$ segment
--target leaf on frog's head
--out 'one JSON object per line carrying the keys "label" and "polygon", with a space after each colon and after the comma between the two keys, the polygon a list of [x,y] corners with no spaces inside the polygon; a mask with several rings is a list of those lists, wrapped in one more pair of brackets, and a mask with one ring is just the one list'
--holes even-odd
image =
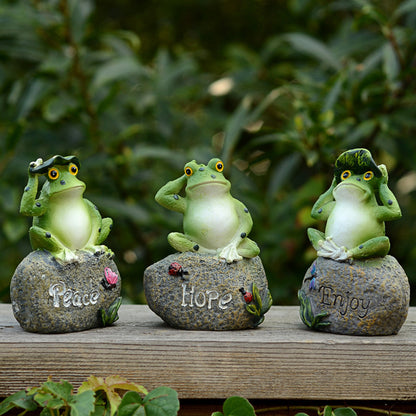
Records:
{"label": "leaf on frog's head", "polygon": [[340,155],[335,163],[334,175],[338,183],[340,181],[340,177],[342,172],[346,170],[350,170],[356,174],[363,174],[368,171],[371,170],[376,177],[381,177],[382,173],[373,159],[371,154],[369,150],[363,148],[359,148],[355,149],[349,150]]}
{"label": "leaf on frog's head", "polygon": [[55,155],[41,164],[35,167],[29,169],[31,173],[42,174],[47,173],[48,169],[53,166],[58,165],[70,165],[68,164],[73,163],[79,168],[80,168],[80,164],[79,159],[75,156],[73,155],[64,157],[60,155]]}

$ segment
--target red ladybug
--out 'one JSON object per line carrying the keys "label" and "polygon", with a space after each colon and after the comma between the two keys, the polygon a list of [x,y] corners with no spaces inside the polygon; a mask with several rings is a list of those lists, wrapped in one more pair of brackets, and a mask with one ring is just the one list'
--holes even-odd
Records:
{"label": "red ladybug", "polygon": [[253,298],[253,296],[251,292],[248,292],[243,289],[245,288],[240,288],[239,290],[243,295],[245,302],[248,303],[252,302]]}
{"label": "red ladybug", "polygon": [[187,275],[188,273],[188,272],[184,270],[180,264],[176,262],[174,262],[169,265],[168,272],[170,275],[183,277],[183,275]]}

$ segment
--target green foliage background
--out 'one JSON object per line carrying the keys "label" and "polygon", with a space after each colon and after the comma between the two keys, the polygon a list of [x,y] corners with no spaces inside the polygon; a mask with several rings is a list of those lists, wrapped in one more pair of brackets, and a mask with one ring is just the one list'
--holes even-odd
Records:
{"label": "green foliage background", "polygon": [[193,158],[203,164],[216,155],[223,159],[234,195],[248,206],[255,222],[251,237],[258,242],[275,303],[297,305],[296,294],[306,270],[315,254],[306,238],[306,228],[311,225],[310,210],[317,197],[330,185],[333,163],[340,152],[353,147],[369,147],[376,161],[388,165],[390,184],[402,207],[403,219],[386,224],[392,246],[391,253],[402,263],[414,289],[416,282],[416,250],[413,245],[416,234],[416,170],[416,104],[416,1],[314,0],[191,0],[100,0],[2,0],[0,6],[0,301],[9,301],[9,282],[18,263],[31,251],[27,232],[31,220],[18,215],[20,197],[27,180],[28,162],[58,154],[78,154],[82,164],[79,176],[87,185],[85,196],[96,204],[103,215],[112,217],[116,223],[106,243],[113,249],[123,280],[124,301],[143,303],[142,277],[145,267],[173,252],[166,240],[168,232],[181,229],[181,216],[167,211],[154,202],[154,194],[164,183],[181,175],[184,164]]}

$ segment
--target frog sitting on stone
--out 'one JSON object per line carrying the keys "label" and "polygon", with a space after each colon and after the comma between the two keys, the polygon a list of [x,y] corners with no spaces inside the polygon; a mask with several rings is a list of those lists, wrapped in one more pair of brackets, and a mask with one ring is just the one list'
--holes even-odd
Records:
{"label": "frog sitting on stone", "polygon": [[[40,159],[29,164],[29,178],[21,201],[20,212],[24,215],[33,216],[33,225],[30,229],[30,239],[33,250],[42,249],[49,251],[58,261],[63,263],[77,261],[76,250],[82,250],[94,253],[105,253],[112,257],[112,251],[105,246],[101,244],[109,234],[112,224],[112,218],[102,218],[96,207],[89,201],[82,196],[87,186],[76,177],[80,166],[78,159],[74,156],[64,157],[57,155],[44,162]],[[39,178],[40,175],[46,175],[46,180],[37,199]]]}
{"label": "frog sitting on stone", "polygon": [[320,220],[327,220],[325,234],[313,228],[308,228],[308,236],[318,255],[340,261],[386,256],[390,248],[389,240],[385,233],[385,221],[401,218],[401,212],[397,200],[387,185],[388,177],[385,165],[377,166],[368,150],[359,148],[347,151],[341,154],[335,162],[334,178],[330,187],[325,193],[321,195],[313,207],[311,214],[313,218]]}
{"label": "frog sitting on stone", "polygon": [[[206,165],[191,161],[185,165],[183,175],[177,179],[169,182],[158,191],[155,198],[159,204],[169,209],[183,214],[183,225],[184,233],[169,233],[168,240],[172,247],[181,252],[189,251],[216,255],[230,263],[246,258],[256,257],[260,251],[256,243],[247,237],[253,225],[252,219],[247,208],[242,203],[231,196],[230,192],[231,184],[223,175],[224,165],[220,159],[214,158]],[[178,195],[185,186],[185,197]]]}

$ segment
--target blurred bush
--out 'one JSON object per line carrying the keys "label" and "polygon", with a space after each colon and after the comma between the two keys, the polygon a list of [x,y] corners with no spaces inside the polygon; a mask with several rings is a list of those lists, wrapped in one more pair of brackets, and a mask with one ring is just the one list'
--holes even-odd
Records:
{"label": "blurred bush", "polygon": [[412,0],[356,1],[296,0],[284,1],[182,0],[102,1],[82,0],[2,0],[0,7],[0,301],[9,301],[8,286],[16,266],[30,250],[27,232],[32,220],[19,215],[18,208],[30,161],[58,154],[77,154],[82,162],[79,177],[87,183],[86,198],[96,203],[103,215],[112,217],[116,223],[106,243],[113,249],[123,280],[123,294],[126,302],[144,302],[141,277],[146,266],[173,252],[165,239],[168,232],[181,229],[181,216],[167,211],[154,202],[154,194],[164,183],[181,175],[184,163],[193,159],[205,164],[214,155],[223,158],[234,196],[247,203],[254,218],[253,239],[258,242],[275,302],[282,304],[297,304],[296,293],[306,269],[315,256],[306,236],[306,228],[313,224],[309,212],[316,199],[330,185],[333,163],[340,152],[353,147],[368,147],[378,163],[385,163],[389,169],[390,184],[402,207],[403,219],[386,225],[392,244],[391,253],[402,263],[414,289],[416,284],[416,251],[412,242],[416,235],[416,168],[416,142],[413,137],[416,129],[416,2]]}

